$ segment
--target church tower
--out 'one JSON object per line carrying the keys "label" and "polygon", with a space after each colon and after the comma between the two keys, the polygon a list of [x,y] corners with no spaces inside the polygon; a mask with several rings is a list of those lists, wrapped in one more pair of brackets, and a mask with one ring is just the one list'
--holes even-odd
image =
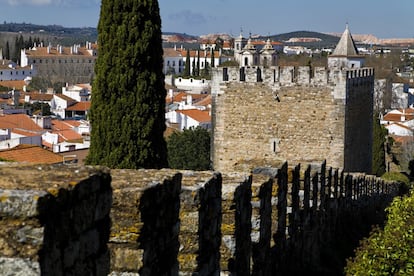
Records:
{"label": "church tower", "polygon": [[260,52],[260,64],[265,67],[271,66],[275,66],[277,62],[277,55],[276,51],[273,47],[271,43],[270,39],[267,39],[266,43],[263,48]]}

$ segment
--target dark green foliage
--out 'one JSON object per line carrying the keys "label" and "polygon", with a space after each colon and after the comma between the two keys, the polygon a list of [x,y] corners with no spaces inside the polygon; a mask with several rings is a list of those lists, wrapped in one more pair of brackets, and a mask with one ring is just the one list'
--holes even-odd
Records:
{"label": "dark green foliage", "polygon": [[10,60],[10,48],[9,43],[7,40],[6,45],[4,56],[5,59]]}
{"label": "dark green foliage", "polygon": [[210,169],[210,132],[204,128],[199,127],[195,128],[185,129],[181,132],[175,132],[167,139],[168,157],[168,161],[171,168],[178,169],[201,170],[206,170]]}
{"label": "dark green foliage", "polygon": [[200,52],[198,49],[197,54],[197,67],[196,76],[200,76]]}
{"label": "dark green foliage", "polygon": [[409,175],[412,179],[414,176],[414,160],[410,160],[408,166],[409,171]]}
{"label": "dark green foliage", "polygon": [[373,156],[372,165],[372,174],[375,175],[380,176],[385,173],[386,169],[385,164],[385,148],[384,148],[386,140],[387,132],[386,128],[380,125],[380,123],[378,118],[378,114],[376,114],[375,116],[374,114],[373,127],[373,151],[372,158]]}
{"label": "dark green foliage", "polygon": [[211,67],[214,68],[215,66],[215,62],[214,49],[212,49],[211,54],[211,60],[210,64],[211,62]]}
{"label": "dark green foliage", "polygon": [[39,113],[40,115],[47,116],[52,115],[49,104],[46,103],[36,102],[32,104],[28,103],[23,104],[25,105],[23,106],[31,111],[31,114]]}
{"label": "dark green foliage", "polygon": [[186,77],[190,76],[191,72],[190,71],[190,50],[187,50],[186,57],[185,66],[184,73],[184,77]]}
{"label": "dark green foliage", "polygon": [[90,151],[86,163],[103,165],[113,168],[161,168],[167,166],[167,151],[163,133],[166,127],[165,122],[165,105],[166,91],[164,85],[164,76],[162,72],[163,60],[163,55],[161,33],[161,21],[159,13],[159,6],[157,0],[119,0],[115,1],[103,0],[101,4],[100,18],[98,26],[98,36],[99,54],[95,68],[96,75],[93,85],[91,113],[90,114],[92,130]]}
{"label": "dark green foliage", "polygon": [[369,238],[364,240],[361,245],[357,250],[354,258],[348,260],[348,264],[345,268],[346,275],[382,275],[386,276],[391,275],[414,275],[414,205],[414,195],[404,197],[396,197],[390,207],[387,209],[388,213],[387,222],[383,230],[377,229],[372,232]]}

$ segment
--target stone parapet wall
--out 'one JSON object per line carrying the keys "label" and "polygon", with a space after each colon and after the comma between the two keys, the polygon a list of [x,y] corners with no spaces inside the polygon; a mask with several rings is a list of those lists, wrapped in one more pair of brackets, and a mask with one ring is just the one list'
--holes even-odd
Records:
{"label": "stone parapet wall", "polygon": [[107,170],[103,169],[79,167],[71,168],[64,166],[1,166],[0,171],[0,275],[61,275],[65,274],[78,275],[107,275],[109,271],[109,251],[107,247],[110,220],[109,215],[112,199],[111,180]]}
{"label": "stone parapet wall", "polygon": [[108,170],[104,168],[79,167],[74,165],[25,167],[0,167],[0,198],[0,274],[9,275],[21,270],[26,275],[128,275],[217,275],[224,273],[242,275],[295,275],[290,273],[337,271],[328,266],[337,254],[327,254],[339,241],[350,240],[349,233],[362,226],[366,228],[375,223],[378,215],[399,191],[399,184],[385,182],[378,178],[361,174],[345,174],[341,171],[327,167],[325,162],[315,165],[289,167],[286,162],[277,167],[258,167],[247,173],[238,172],[224,173],[209,171],[200,172],[171,170]]}

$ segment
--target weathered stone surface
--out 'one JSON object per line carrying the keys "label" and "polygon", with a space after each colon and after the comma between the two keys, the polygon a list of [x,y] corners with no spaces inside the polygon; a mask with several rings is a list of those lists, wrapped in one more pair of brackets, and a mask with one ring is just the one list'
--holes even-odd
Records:
{"label": "weathered stone surface", "polygon": [[7,276],[36,276],[40,275],[40,268],[38,263],[34,262],[29,259],[13,258],[8,258],[0,257],[0,275]]}
{"label": "weathered stone surface", "polygon": [[[214,129],[212,156],[214,169],[222,172],[233,171],[249,171],[253,162],[261,166],[268,165],[273,166],[278,162],[287,160],[294,163],[321,162],[326,159],[329,166],[350,169],[350,171],[370,171],[371,162],[370,141],[372,125],[372,110],[374,83],[374,74],[372,68],[345,70],[331,70],[324,68],[297,67],[287,66],[281,67],[277,66],[266,68],[254,67],[243,67],[246,74],[245,82],[240,80],[240,67],[218,68],[213,70],[212,85]],[[256,77],[259,68],[264,81],[258,82]],[[223,77],[225,68],[229,77],[227,82]]]}
{"label": "weathered stone surface", "polygon": [[61,165],[28,166],[27,165],[4,165],[0,167],[0,247],[0,269],[14,269],[15,273],[4,272],[0,275],[40,275],[40,269],[42,275],[83,275],[87,274],[100,275],[107,275],[109,271],[109,252],[107,248],[109,233],[109,213],[112,202],[112,190],[110,184],[110,176],[107,169],[98,167],[84,167]]}

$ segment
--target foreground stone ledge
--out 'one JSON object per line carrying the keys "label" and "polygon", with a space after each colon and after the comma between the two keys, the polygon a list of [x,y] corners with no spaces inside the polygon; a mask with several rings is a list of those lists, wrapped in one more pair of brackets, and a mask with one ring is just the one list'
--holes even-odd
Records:
{"label": "foreground stone ledge", "polygon": [[93,275],[107,275],[109,271],[109,251],[107,245],[110,221],[109,214],[112,203],[112,190],[110,185],[111,179],[108,168],[100,167],[83,167],[71,165],[36,165],[6,164],[0,166],[0,275],[60,275],[67,273],[75,275],[81,275],[85,273]]}

